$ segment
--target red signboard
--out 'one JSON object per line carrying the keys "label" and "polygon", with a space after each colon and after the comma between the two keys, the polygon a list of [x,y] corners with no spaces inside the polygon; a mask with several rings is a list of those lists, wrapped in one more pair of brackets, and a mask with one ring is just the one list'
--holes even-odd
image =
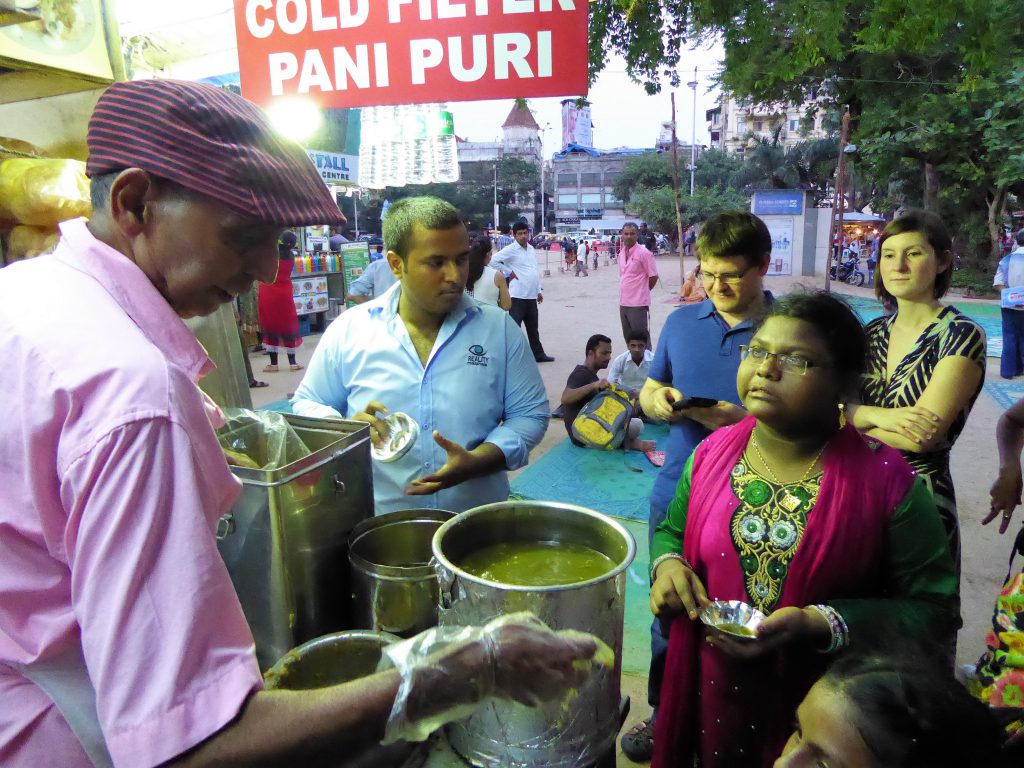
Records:
{"label": "red signboard", "polygon": [[587,0],[234,0],[242,95],[263,106],[278,96],[305,96],[324,107],[348,107],[506,98],[584,95],[587,89]]}

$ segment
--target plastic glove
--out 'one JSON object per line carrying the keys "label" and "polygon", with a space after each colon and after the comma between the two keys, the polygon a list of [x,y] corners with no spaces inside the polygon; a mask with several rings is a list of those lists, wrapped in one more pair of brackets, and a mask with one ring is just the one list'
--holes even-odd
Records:
{"label": "plastic glove", "polygon": [[518,613],[497,618],[484,627],[439,627],[428,630],[409,640],[385,648],[380,669],[395,668],[401,673],[401,682],[382,742],[388,744],[398,740],[422,741],[443,724],[467,717],[492,696],[510,699],[529,706],[561,696],[582,683],[595,664],[614,666],[614,652],[595,636],[575,631],[554,632],[530,613]]}

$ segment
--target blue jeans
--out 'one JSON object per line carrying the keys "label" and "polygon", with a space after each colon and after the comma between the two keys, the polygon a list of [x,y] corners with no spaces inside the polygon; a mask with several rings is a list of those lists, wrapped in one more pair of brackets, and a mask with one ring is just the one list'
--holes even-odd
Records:
{"label": "blue jeans", "polygon": [[1003,344],[1001,357],[1000,374],[1002,378],[1009,379],[1024,374],[1024,310],[1005,309],[1001,309],[1002,324],[1002,336]]}
{"label": "blue jeans", "polygon": [[[656,715],[659,702],[667,655],[668,645],[667,625],[663,628],[661,620],[655,616],[651,626],[651,647],[652,657],[649,671],[648,686],[648,700]],[[650,508],[648,531],[648,537],[649,553],[656,527],[664,520],[667,514],[667,507],[663,507],[652,504]]]}

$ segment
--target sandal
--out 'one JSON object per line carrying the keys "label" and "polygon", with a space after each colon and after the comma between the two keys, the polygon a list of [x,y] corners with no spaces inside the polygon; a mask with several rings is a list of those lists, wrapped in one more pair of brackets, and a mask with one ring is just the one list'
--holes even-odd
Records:
{"label": "sandal", "polygon": [[269,387],[269,384],[266,382],[254,379],[249,381],[249,388],[262,388]]}
{"label": "sandal", "polygon": [[304,366],[301,364],[293,364],[289,366],[289,367],[291,371],[296,371],[303,370]]}
{"label": "sandal", "polygon": [[279,367],[277,365],[269,364],[264,367],[263,371],[270,373],[279,371]]}

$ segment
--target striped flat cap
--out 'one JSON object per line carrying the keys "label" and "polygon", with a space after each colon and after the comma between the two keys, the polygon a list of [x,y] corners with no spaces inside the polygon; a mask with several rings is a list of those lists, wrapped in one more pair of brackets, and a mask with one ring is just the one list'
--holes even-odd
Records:
{"label": "striped flat cap", "polygon": [[265,113],[243,97],[211,85],[184,81],[156,79],[115,83],[101,95],[89,123],[87,174],[91,177],[132,167],[140,168],[221,203],[236,213],[283,226],[345,223],[346,219],[303,149],[273,130]]}

